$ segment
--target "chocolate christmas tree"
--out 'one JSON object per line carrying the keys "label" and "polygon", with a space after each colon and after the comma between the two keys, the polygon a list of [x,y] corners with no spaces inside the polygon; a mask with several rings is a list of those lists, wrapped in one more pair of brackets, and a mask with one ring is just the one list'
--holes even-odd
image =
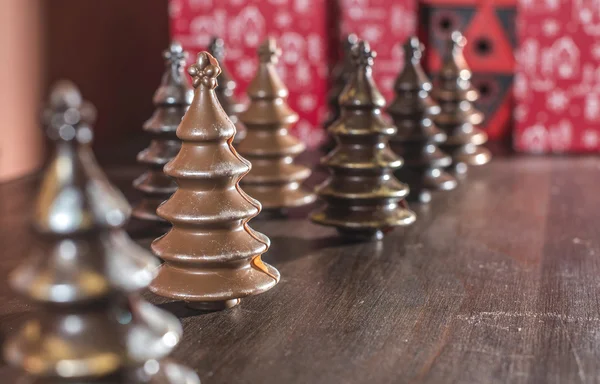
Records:
{"label": "chocolate christmas tree", "polygon": [[144,123],[144,130],[151,135],[152,139],[149,147],[140,152],[137,157],[137,161],[149,169],[133,182],[134,188],[141,192],[143,197],[141,201],[134,209],[132,215],[137,219],[164,224],[165,228],[158,228],[164,233],[168,224],[156,214],[156,208],[174,192],[177,186],[175,182],[163,173],[163,166],[176,155],[180,147],[180,143],[176,136],[175,132],[193,97],[193,91],[184,72],[185,61],[187,54],[178,42],[172,42],[168,50],[163,52],[166,68],[160,85],[154,94],[153,103],[157,107],[151,118]]}
{"label": "chocolate christmas tree", "polygon": [[390,143],[392,150],[405,159],[405,166],[396,172],[396,176],[409,184],[410,192],[409,198],[416,199],[422,202],[429,202],[431,198],[430,190],[450,190],[455,188],[457,184],[456,180],[443,169],[451,165],[452,161],[451,157],[440,150],[438,146],[447,140],[446,134],[433,123],[432,117],[440,113],[440,108],[431,97],[429,93],[433,87],[421,67],[420,62],[424,48],[416,37],[410,37],[404,45],[405,57],[404,68],[396,80],[394,88],[396,97],[387,109],[398,129],[398,133],[391,138]]}
{"label": "chocolate christmas tree", "polygon": [[487,142],[487,134],[474,125],[474,121],[482,120],[477,116],[479,112],[474,109],[473,103],[478,97],[477,93],[471,85],[471,73],[466,63],[462,52],[467,40],[458,32],[453,32],[449,44],[448,53],[439,74],[438,81],[433,90],[432,94],[441,106],[441,112],[433,118],[436,125],[446,133],[448,137],[445,143],[440,147],[452,156],[454,170],[459,173],[467,172],[468,165],[482,165],[490,161],[491,157],[489,150],[479,146]]}
{"label": "chocolate christmas tree", "polygon": [[337,140],[337,147],[320,161],[331,173],[330,178],[317,188],[317,193],[325,204],[322,208],[311,214],[311,220],[319,224],[336,227],[341,234],[353,239],[380,239],[387,232],[398,226],[405,226],[413,223],[416,218],[415,214],[407,208],[404,199],[408,194],[409,188],[394,177],[393,172],[402,166],[402,159],[393,153],[388,144],[388,140],[398,129],[381,118],[381,108],[385,106],[385,100],[372,79],[372,67],[376,53],[370,50],[368,43],[361,41],[352,51],[355,66],[355,70],[340,98],[342,113],[340,118],[330,126],[329,131]]}
{"label": "chocolate christmas tree", "polygon": [[[343,91],[349,79],[354,71],[354,66],[351,55],[352,48],[357,44],[358,40],[357,36],[354,34],[348,34],[344,39],[342,43],[342,56],[331,72],[331,88],[327,96],[330,112],[329,116],[326,122],[322,125],[326,129],[340,117],[341,111],[339,103],[339,98]],[[329,151],[334,148],[335,144],[334,140],[329,136],[323,146],[324,150]]]}
{"label": "chocolate christmas tree", "polygon": [[221,73],[218,79],[218,84],[215,90],[219,101],[221,105],[231,120],[235,125],[236,129],[236,133],[234,137],[234,143],[238,143],[246,136],[246,130],[243,124],[242,125],[237,116],[240,113],[244,110],[244,105],[240,103],[235,99],[234,94],[236,86],[236,82],[230,75],[224,64],[225,52],[225,48],[224,41],[220,38],[214,37],[211,42],[208,49],[209,53],[220,63]]}
{"label": "chocolate christmas tree", "polygon": [[279,272],[261,260],[261,254],[268,249],[270,242],[266,236],[251,229],[247,223],[260,212],[261,204],[241,190],[238,183],[250,169],[250,163],[239,155],[231,144],[235,131],[234,125],[220,106],[215,90],[220,69],[217,61],[208,52],[201,52],[188,71],[193,78],[195,92],[192,104],[177,130],[177,135],[182,141],[181,150],[174,159],[165,166],[165,173],[177,180],[178,190],[157,210],[160,216],[172,223],[173,227],[167,234],[155,240],[152,245],[153,251],[165,261],[150,287],[151,291],[162,296],[187,302],[190,307],[203,310],[217,310],[231,307],[239,303],[241,298],[267,291],[279,282]]}
{"label": "chocolate christmas tree", "polygon": [[277,74],[275,65],[281,52],[277,47],[274,39],[268,37],[258,49],[259,63],[257,74],[248,87],[247,91],[251,101],[246,111],[239,115],[240,120],[244,123],[247,129],[247,135],[237,147],[238,151],[252,163],[252,171],[240,182],[247,192],[261,202],[264,208],[270,210],[281,210],[314,202],[315,196],[302,188],[302,184],[311,174],[310,168],[295,164],[293,159],[305,150],[304,144],[290,134],[287,130],[298,121],[298,116],[287,104],[288,91]]}
{"label": "chocolate christmas tree", "polygon": [[112,187],[96,163],[90,145],[92,134],[90,123],[94,116],[93,107],[83,102],[75,85],[62,81],[53,88],[46,117],[48,135],[55,145],[55,151],[46,170],[35,206],[32,226],[36,240],[26,261],[11,274],[10,283],[13,289],[37,305],[38,309],[20,331],[11,335],[4,347],[5,360],[30,374],[29,383],[87,382],[116,383],[190,384],[199,382],[194,373],[171,363],[157,361],[168,355],[181,338],[182,328],[176,318],[144,301],[138,293],[151,281],[158,262],[152,255],[135,244],[122,229],[129,216],[130,208],[122,195]]}

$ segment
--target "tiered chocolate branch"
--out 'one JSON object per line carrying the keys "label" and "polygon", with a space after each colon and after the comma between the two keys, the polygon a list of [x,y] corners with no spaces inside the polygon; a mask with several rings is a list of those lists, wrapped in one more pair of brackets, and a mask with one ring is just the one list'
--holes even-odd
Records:
{"label": "tiered chocolate branch", "polygon": [[395,98],[387,109],[398,129],[397,134],[391,138],[390,143],[392,150],[404,159],[405,165],[395,173],[398,178],[408,184],[410,188],[409,199],[418,200],[424,203],[431,201],[431,190],[450,190],[456,188],[457,180],[443,169],[451,165],[452,161],[451,157],[440,150],[438,146],[446,141],[447,135],[432,122],[432,117],[440,113],[440,108],[430,95],[432,85],[421,67],[420,62],[424,48],[416,37],[410,37],[403,46],[405,54],[404,68],[396,80],[394,87],[395,93]]}
{"label": "tiered chocolate branch", "polygon": [[250,103],[246,111],[238,116],[247,129],[247,135],[237,147],[238,151],[252,163],[252,171],[240,182],[245,190],[252,196],[259,200],[265,210],[278,211],[311,203],[315,200],[315,196],[303,188],[302,183],[311,175],[311,170],[307,167],[295,164],[293,159],[305,150],[305,145],[289,133],[289,128],[298,121],[298,116],[287,104],[288,91],[276,71],[275,65],[281,52],[273,38],[267,38],[258,49],[259,65],[256,76],[249,85],[247,92],[250,98]]}
{"label": "tiered chocolate branch", "polygon": [[224,64],[225,52],[225,46],[224,41],[220,38],[216,37],[211,40],[208,50],[211,55],[216,58],[220,65],[221,73],[218,80],[218,84],[215,90],[219,101],[221,105],[231,120],[235,125],[236,129],[236,133],[234,137],[234,143],[238,143],[246,136],[246,130],[243,124],[239,120],[237,115],[244,110],[244,105],[238,102],[235,98],[234,94],[236,86],[236,82],[230,75]]}
{"label": "tiered chocolate branch", "polygon": [[447,134],[447,141],[440,147],[452,156],[454,170],[458,173],[465,173],[470,165],[474,166],[486,164],[491,158],[491,153],[485,147],[479,147],[487,141],[487,134],[476,126],[474,122],[483,120],[477,115],[481,113],[474,108],[473,103],[478,97],[476,90],[471,85],[471,72],[468,68],[462,52],[467,40],[458,32],[453,32],[450,40],[447,54],[432,94],[434,98],[440,105],[442,111],[433,119],[437,126]]}
{"label": "tiered chocolate branch", "polygon": [[[343,91],[349,79],[352,75],[354,71],[354,65],[352,61],[351,50],[357,43],[359,38],[354,34],[347,34],[342,43],[342,56],[333,69],[331,73],[331,80],[332,78],[331,88],[327,95],[330,112],[328,119],[323,124],[324,129],[326,129],[337,120],[340,118],[341,110],[339,103],[339,98]],[[335,146],[335,140],[328,134],[327,139],[323,145],[323,150],[328,151],[332,150]]]}
{"label": "tiered chocolate branch", "polygon": [[180,143],[176,136],[175,132],[193,97],[193,91],[184,72],[185,61],[187,54],[179,43],[173,42],[168,49],[163,52],[166,68],[160,85],[154,95],[153,100],[156,110],[150,119],[146,121],[143,128],[152,138],[149,147],[140,152],[137,157],[138,162],[149,169],[133,182],[134,188],[142,193],[142,201],[134,208],[132,216],[143,221],[164,224],[156,229],[164,233],[168,224],[156,214],[156,208],[170,196],[176,190],[177,186],[175,182],[163,173],[163,166],[176,155],[180,147]]}
{"label": "tiered chocolate branch", "polygon": [[144,301],[138,292],[150,283],[159,261],[134,243],[122,228],[129,216],[130,208],[124,197],[112,187],[96,163],[91,148],[92,131],[89,125],[94,118],[94,108],[83,101],[76,87],[69,82],[61,82],[54,87],[50,99],[50,107],[45,116],[49,138],[55,143],[55,151],[45,172],[34,210],[32,226],[36,240],[26,261],[11,274],[10,283],[13,289],[36,304],[38,309],[22,329],[11,336],[4,346],[5,359],[11,364],[20,367],[29,374],[28,383],[107,383],[200,384],[194,372],[170,363],[158,361],[170,353],[181,337],[182,329],[176,318]]}
{"label": "tiered chocolate branch", "polygon": [[407,208],[404,199],[409,194],[409,188],[394,177],[393,172],[402,166],[402,159],[393,153],[388,144],[388,140],[396,133],[396,128],[382,119],[381,110],[385,105],[385,100],[372,79],[372,69],[375,53],[370,50],[368,43],[361,41],[352,51],[355,68],[354,72],[340,98],[342,113],[340,118],[330,126],[329,133],[337,138],[337,147],[320,161],[331,171],[331,177],[317,188],[317,193],[325,205],[321,209],[311,214],[311,220],[319,224],[336,227],[341,234],[353,239],[360,240],[381,239],[385,233],[398,226],[405,226],[413,223],[416,218],[415,214]]}
{"label": "tiered chocolate branch", "polygon": [[241,190],[238,183],[250,169],[250,163],[239,155],[231,144],[236,128],[219,104],[215,90],[220,69],[217,61],[208,52],[201,52],[188,71],[192,77],[195,91],[191,106],[177,130],[177,135],[182,142],[181,150],[174,159],[165,166],[165,173],[176,180],[178,188],[171,198],[158,208],[158,214],[174,225],[168,233],[153,242],[152,249],[164,262],[150,288],[156,294],[169,298],[186,301],[190,307],[202,310],[220,310],[237,305],[241,298],[267,291],[279,282],[279,272],[261,260],[261,254],[268,249],[270,242],[266,236],[251,229],[247,223],[260,212],[261,204]]}

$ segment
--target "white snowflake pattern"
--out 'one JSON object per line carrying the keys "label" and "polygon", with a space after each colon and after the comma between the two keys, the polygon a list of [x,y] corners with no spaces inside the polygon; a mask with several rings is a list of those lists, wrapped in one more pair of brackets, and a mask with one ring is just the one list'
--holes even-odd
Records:
{"label": "white snowflake pattern", "polygon": [[309,94],[303,94],[299,96],[298,101],[298,107],[301,111],[308,112],[313,111],[316,106],[316,99],[313,95]]}
{"label": "white snowflake pattern", "polygon": [[311,74],[310,67],[307,63],[303,61],[299,61],[296,66],[295,80],[297,87],[304,87],[310,84],[311,78]]}
{"label": "white snowflake pattern", "polygon": [[230,25],[232,36],[237,39],[241,39],[247,47],[256,47],[261,41],[265,34],[265,21],[264,17],[258,8],[254,6],[249,6],[242,9],[242,10]]}
{"label": "white snowflake pattern", "polygon": [[561,112],[565,110],[569,101],[569,99],[564,91],[559,89],[556,89],[548,94],[547,101],[547,105],[549,109],[554,111]]}
{"label": "white snowflake pattern", "polygon": [[545,35],[549,37],[553,36],[557,34],[560,28],[560,24],[555,20],[553,19],[548,19],[543,22],[542,28]]}
{"label": "white snowflake pattern", "polygon": [[287,12],[282,12],[284,11],[276,13],[274,21],[276,25],[280,28],[284,29],[290,26],[292,22],[292,18],[290,14]]}
{"label": "white snowflake pattern", "polygon": [[255,61],[246,59],[237,63],[236,70],[237,75],[242,79],[247,80],[249,80],[253,78],[255,74],[256,70],[256,65]]}
{"label": "white snowflake pattern", "polygon": [[600,96],[596,93],[590,93],[585,97],[585,102],[584,113],[586,120],[591,121],[598,121],[600,118]]}
{"label": "white snowflake pattern", "polygon": [[559,7],[560,3],[560,0],[545,0],[545,4],[547,9],[550,10],[555,10]]}
{"label": "white snowflake pattern", "polygon": [[303,13],[307,12],[310,8],[310,4],[312,0],[295,0],[294,3],[294,8],[296,12]]}
{"label": "white snowflake pattern", "polygon": [[523,74],[518,72],[515,76],[514,81],[514,94],[517,99],[522,100],[526,99],[529,93],[528,81],[527,77]]}
{"label": "white snowflake pattern", "polygon": [[556,63],[556,68],[559,78],[568,79],[572,78],[579,73],[580,59],[580,53],[576,43],[569,37],[563,37],[554,42],[552,49],[552,56],[549,65],[552,65],[553,62]]}
{"label": "white snowflake pattern", "polygon": [[542,153],[546,150],[548,138],[548,133],[546,129],[542,124],[536,124],[525,129],[521,137],[524,148],[528,151],[532,153]]}
{"label": "white snowflake pattern", "polygon": [[285,32],[279,39],[280,45],[283,52],[282,58],[283,62],[288,64],[292,64],[297,62],[303,58],[305,49],[305,41],[303,36],[297,33],[293,32]]}
{"label": "white snowflake pattern", "polygon": [[587,130],[583,132],[582,139],[583,146],[588,149],[594,149],[598,148],[598,144],[600,141],[600,137],[599,132],[595,130],[587,129]]}
{"label": "white snowflake pattern", "polygon": [[571,147],[572,140],[573,136],[573,127],[571,122],[567,120],[563,119],[557,124],[549,127],[549,141],[553,152],[560,153],[564,152]]}
{"label": "white snowflake pattern", "polygon": [[360,19],[364,16],[365,12],[364,10],[367,8],[366,0],[344,0],[344,3],[342,5],[342,9],[348,9],[348,15],[353,19]]}
{"label": "white snowflake pattern", "polygon": [[310,34],[307,39],[307,45],[308,57],[311,62],[319,62],[322,60],[323,52],[323,45],[321,36],[317,34]]}
{"label": "white snowflake pattern", "polygon": [[591,49],[592,54],[596,60],[600,60],[600,44],[594,44]]}
{"label": "white snowflake pattern", "polygon": [[371,43],[377,43],[382,35],[382,32],[379,26],[373,25],[369,25],[364,28],[362,34],[361,34],[363,38]]}

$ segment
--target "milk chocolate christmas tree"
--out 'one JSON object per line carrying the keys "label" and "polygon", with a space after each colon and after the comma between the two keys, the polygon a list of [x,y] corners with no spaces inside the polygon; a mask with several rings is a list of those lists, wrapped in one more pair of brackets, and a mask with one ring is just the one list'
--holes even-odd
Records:
{"label": "milk chocolate christmas tree", "polygon": [[452,164],[452,158],[437,147],[446,141],[447,135],[432,122],[432,117],[440,113],[440,108],[430,95],[432,87],[421,66],[420,62],[424,48],[416,37],[410,37],[403,46],[405,54],[404,68],[397,78],[394,87],[396,97],[390,105],[387,110],[398,129],[397,133],[390,139],[390,144],[393,151],[404,158],[405,166],[396,172],[396,176],[408,184],[410,188],[409,198],[426,203],[431,201],[431,190],[450,190],[455,188],[457,183],[455,178],[443,170]]}
{"label": "milk chocolate christmas tree", "polygon": [[447,140],[440,148],[448,152],[453,158],[453,168],[458,173],[465,173],[469,165],[483,165],[491,160],[491,152],[482,146],[487,140],[487,134],[476,126],[474,122],[482,120],[478,116],[479,112],[475,110],[473,103],[478,97],[477,93],[471,85],[471,73],[462,53],[467,40],[458,32],[453,32],[449,44],[448,52],[438,77],[438,81],[433,90],[432,94],[441,107],[441,112],[433,118],[437,126],[447,134]]}
{"label": "milk chocolate christmas tree", "polygon": [[235,99],[234,93],[237,85],[234,79],[233,79],[224,65],[225,51],[225,45],[223,39],[214,36],[209,46],[208,50],[211,55],[216,58],[220,65],[221,73],[218,79],[218,84],[215,90],[219,101],[221,105],[231,120],[235,125],[236,129],[236,133],[234,137],[234,143],[238,143],[246,136],[246,130],[243,124],[242,125],[237,116],[240,113],[244,110],[244,105],[240,103]]}
{"label": "milk chocolate christmas tree", "polygon": [[289,133],[289,128],[298,121],[298,116],[287,104],[288,91],[276,71],[275,65],[281,53],[273,38],[267,38],[258,49],[259,66],[255,77],[249,85],[247,92],[250,98],[249,107],[238,116],[247,128],[247,135],[237,147],[239,153],[251,161],[253,170],[240,182],[245,190],[259,201],[265,209],[279,211],[308,204],[315,200],[315,196],[302,187],[302,183],[310,176],[311,172],[309,168],[294,163],[294,158],[305,150],[305,145]]}
{"label": "milk chocolate christmas tree", "polygon": [[188,71],[192,77],[195,90],[192,104],[177,130],[177,135],[182,142],[181,150],[174,159],[165,166],[165,173],[176,180],[178,188],[171,198],[158,208],[158,215],[172,223],[172,228],[167,234],[153,241],[152,249],[164,262],[150,288],[156,294],[173,299],[186,301],[191,308],[203,310],[220,310],[237,305],[241,298],[267,291],[279,282],[279,271],[261,260],[261,254],[268,249],[270,242],[266,236],[251,229],[247,223],[260,212],[261,204],[240,189],[239,180],[250,171],[250,163],[239,155],[231,144],[236,129],[219,103],[215,90],[220,69],[217,60],[206,52],[201,52]]}
{"label": "milk chocolate christmas tree", "polygon": [[331,177],[316,189],[317,193],[324,204],[322,208],[311,214],[311,220],[319,224],[336,227],[341,234],[351,239],[362,240],[381,239],[385,233],[396,227],[412,224],[416,218],[415,214],[407,208],[404,199],[408,194],[409,188],[394,177],[393,172],[402,166],[402,159],[393,153],[388,144],[388,140],[396,133],[397,128],[382,119],[381,110],[385,105],[385,100],[377,88],[372,77],[372,67],[375,56],[367,43],[361,41],[352,51],[355,66],[355,70],[340,98],[342,113],[340,118],[329,127],[329,131],[337,140],[337,147],[320,161],[331,173]]}
{"label": "milk chocolate christmas tree", "polygon": [[60,82],[53,89],[50,99],[50,108],[45,114],[49,138],[54,142],[55,150],[44,174],[39,194],[34,207],[32,225],[35,241],[28,257],[9,277],[12,288],[38,306],[37,310],[20,331],[12,333],[4,346],[5,360],[29,373],[28,383],[105,383],[200,384],[194,373],[172,363],[160,362],[175,346],[181,337],[182,328],[175,317],[143,300],[138,293],[151,281],[158,262],[152,255],[135,244],[122,229],[129,216],[130,208],[122,195],[112,187],[96,163],[91,150],[93,107],[83,102],[77,88],[70,82]]}
{"label": "milk chocolate christmas tree", "polygon": [[143,128],[152,138],[150,146],[138,154],[137,159],[140,164],[145,166],[149,169],[134,181],[134,188],[142,193],[142,200],[134,209],[132,214],[136,218],[144,221],[162,224],[158,229],[161,233],[165,233],[168,223],[156,215],[156,208],[174,192],[177,186],[175,182],[163,173],[163,166],[176,155],[180,147],[180,143],[176,136],[175,132],[193,97],[193,90],[184,72],[185,61],[187,54],[178,42],[172,42],[168,50],[163,51],[166,68],[160,86],[155,92],[153,100],[156,110],[150,119],[146,121]]}

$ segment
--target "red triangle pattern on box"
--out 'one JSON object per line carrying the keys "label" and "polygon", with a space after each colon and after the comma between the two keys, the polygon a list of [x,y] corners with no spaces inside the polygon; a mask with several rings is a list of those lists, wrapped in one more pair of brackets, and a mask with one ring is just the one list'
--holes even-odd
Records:
{"label": "red triangle pattern on box", "polygon": [[428,0],[423,5],[421,17],[422,21],[421,25],[429,25],[428,31],[421,31],[421,35],[429,48],[426,52],[424,63],[427,71],[433,78],[442,65],[448,38],[453,30],[460,30],[469,41],[464,51],[465,58],[473,74],[473,83],[482,96],[475,104],[487,117],[481,126],[492,140],[506,139],[509,135],[512,125],[512,110],[513,106],[512,81],[514,76],[516,36],[515,32],[516,4],[514,0],[475,1],[471,0]]}

